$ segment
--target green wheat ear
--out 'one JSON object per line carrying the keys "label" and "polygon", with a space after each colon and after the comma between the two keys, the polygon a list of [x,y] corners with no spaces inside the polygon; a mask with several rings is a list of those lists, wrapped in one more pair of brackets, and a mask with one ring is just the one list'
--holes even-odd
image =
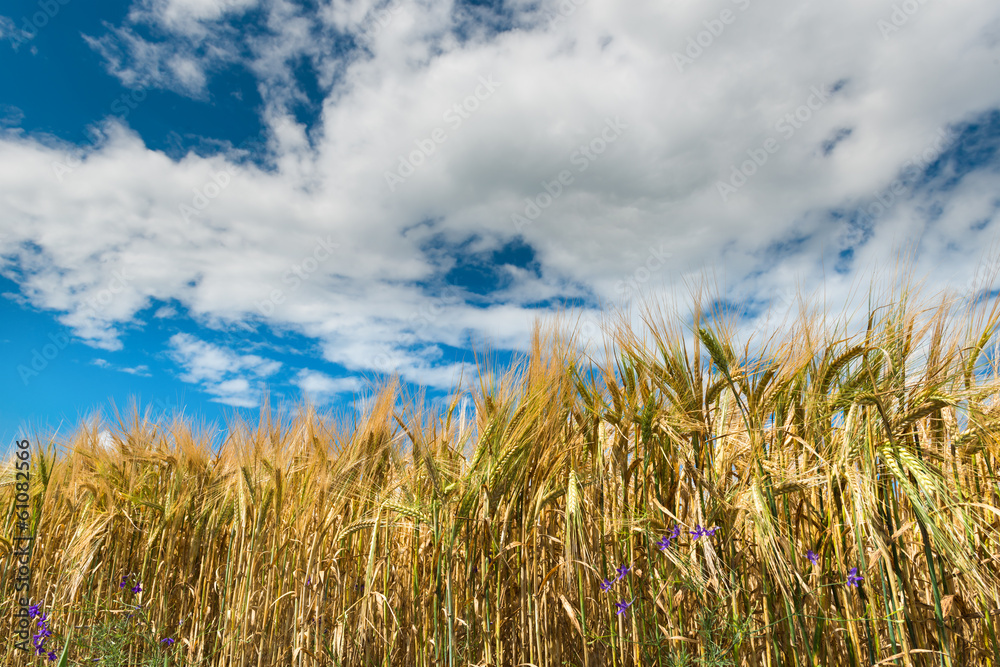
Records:
{"label": "green wheat ear", "polygon": [[700,326],[698,333],[701,340],[705,345],[709,352],[711,357],[724,375],[729,378],[729,361],[724,351],[722,346],[709,329]]}
{"label": "green wheat ear", "polygon": [[66,667],[68,663],[68,651],[71,641],[73,629],[71,627],[68,632],[65,645],[56,667]]}

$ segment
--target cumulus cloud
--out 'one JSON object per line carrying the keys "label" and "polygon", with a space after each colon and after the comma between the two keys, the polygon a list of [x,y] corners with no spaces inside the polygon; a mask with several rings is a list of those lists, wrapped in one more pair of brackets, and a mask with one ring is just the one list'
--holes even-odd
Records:
{"label": "cumulus cloud", "polygon": [[105,23],[106,33],[98,36],[84,35],[86,41],[104,60],[108,71],[129,88],[163,88],[198,99],[206,99],[208,74],[240,59],[239,33],[226,23],[227,19],[240,16],[257,6],[257,0],[140,0],[132,6],[124,25],[115,26]]}
{"label": "cumulus cloud", "polygon": [[314,403],[324,404],[335,398],[339,394],[359,391],[362,387],[361,383],[356,377],[333,378],[324,373],[308,369],[301,369],[297,374],[293,383]]}
{"label": "cumulus cloud", "polygon": [[252,355],[239,355],[228,349],[202,341],[187,333],[179,333],[170,338],[170,354],[174,361],[186,371],[179,377],[183,381],[201,385],[206,392],[214,396],[214,401],[238,407],[254,407],[258,405],[263,386],[261,379],[273,375],[281,368],[282,363]]}
{"label": "cumulus cloud", "polygon": [[[859,275],[909,242],[919,248],[912,268],[936,286],[965,283],[973,270],[968,253],[989,246],[998,226],[997,112],[1000,88],[983,83],[996,79],[998,7],[993,2],[927,3],[888,34],[879,21],[892,21],[893,3],[852,0],[840,3],[756,2],[580,2],[564,17],[557,2],[514,5],[508,17],[476,18],[452,3],[325,3],[313,14],[287,1],[207,2],[150,0],[138,3],[125,23],[89,40],[125,86],[161,87],[197,97],[221,65],[235,62],[254,74],[263,98],[269,168],[237,159],[232,152],[170,160],[121,122],[109,122],[98,145],[81,149],[14,134],[0,137],[0,219],[8,239],[0,266],[34,306],[62,312],[62,321],[93,345],[114,349],[123,327],[154,301],[176,302],[199,322],[222,326],[243,322],[296,332],[316,341],[325,359],[354,371],[397,370],[408,380],[447,388],[464,368],[443,353],[485,343],[524,351],[539,306],[570,299],[591,309],[651,293],[682,304],[684,289],[714,270],[727,299],[782,303],[789,285],[825,286],[831,305],[847,297]],[[170,340],[187,382],[202,384],[221,401],[243,406],[277,362],[236,354],[181,334]],[[297,120],[292,107],[309,99],[295,72],[309,62],[323,96],[313,128]],[[298,379],[317,394],[348,386],[308,372]],[[908,173],[908,162],[937,144],[943,130],[948,138],[933,160]],[[534,264],[503,258],[515,241],[530,249]],[[460,276],[479,271],[491,288],[474,292]],[[115,270],[129,277],[109,298]],[[461,287],[458,299],[440,297],[448,285]],[[139,25],[158,29],[154,39],[140,36]],[[236,19],[259,11],[251,29]]]}

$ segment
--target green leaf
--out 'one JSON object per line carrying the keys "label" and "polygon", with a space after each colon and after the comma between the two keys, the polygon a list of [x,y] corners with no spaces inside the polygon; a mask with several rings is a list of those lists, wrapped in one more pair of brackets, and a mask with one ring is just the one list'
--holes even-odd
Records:
{"label": "green leaf", "polygon": [[72,636],[73,629],[71,627],[68,632],[65,645],[56,667],[66,667],[68,663],[68,652]]}

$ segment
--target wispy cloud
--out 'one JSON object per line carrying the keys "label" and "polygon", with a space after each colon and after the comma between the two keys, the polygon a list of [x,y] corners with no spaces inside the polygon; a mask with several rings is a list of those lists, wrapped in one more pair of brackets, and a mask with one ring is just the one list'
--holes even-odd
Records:
{"label": "wispy cloud", "polygon": [[294,383],[313,403],[324,404],[334,399],[340,394],[353,392],[361,390],[362,386],[361,382],[355,377],[333,378],[321,372],[307,369],[301,369],[294,378]]}
{"label": "wispy cloud", "polygon": [[0,126],[16,126],[20,124],[24,118],[24,112],[18,107],[8,104],[0,104]]}
{"label": "wispy cloud", "polygon": [[96,358],[91,363],[96,366],[110,370],[114,370],[128,374],[143,377],[151,377],[152,375],[148,366],[143,364],[133,367],[122,366],[114,364],[103,358]]}
{"label": "wispy cloud", "polygon": [[261,380],[276,373],[282,366],[280,362],[263,358],[256,355],[239,355],[228,349],[199,340],[189,334],[179,333],[170,338],[170,357],[186,371],[179,376],[182,381],[198,384],[208,393],[214,396],[212,400],[226,404],[241,407],[254,407],[258,405],[263,387]]}

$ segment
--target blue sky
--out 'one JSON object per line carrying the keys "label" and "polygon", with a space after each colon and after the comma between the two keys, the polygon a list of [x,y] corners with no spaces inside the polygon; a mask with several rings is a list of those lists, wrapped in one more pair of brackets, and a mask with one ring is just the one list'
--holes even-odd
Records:
{"label": "blue sky", "polygon": [[905,248],[913,252],[909,267],[930,292],[995,291],[1000,180],[1000,10],[991,0],[813,3],[749,0],[620,2],[597,0],[483,2],[216,0],[10,0],[0,10],[0,431],[7,443],[24,427],[72,430],[82,417],[137,396],[156,413],[175,409],[221,423],[234,412],[253,419],[264,392],[284,406],[306,399],[323,408],[352,411],[370,380],[393,372],[440,403],[463,377],[475,380],[472,351],[491,346],[500,365],[527,349],[534,319],[567,307],[581,317],[582,341],[597,354],[602,310],[654,296],[684,311],[693,283],[710,276],[719,300],[748,331],[775,326],[797,292],[820,293],[834,311]]}

